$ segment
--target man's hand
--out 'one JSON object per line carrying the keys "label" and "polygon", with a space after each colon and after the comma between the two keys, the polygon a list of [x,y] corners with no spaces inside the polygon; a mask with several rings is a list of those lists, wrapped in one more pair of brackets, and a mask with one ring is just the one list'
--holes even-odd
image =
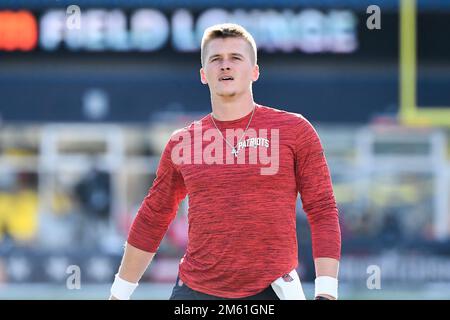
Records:
{"label": "man's hand", "polygon": [[330,295],[322,294],[317,296],[316,295],[315,300],[336,300],[335,298]]}

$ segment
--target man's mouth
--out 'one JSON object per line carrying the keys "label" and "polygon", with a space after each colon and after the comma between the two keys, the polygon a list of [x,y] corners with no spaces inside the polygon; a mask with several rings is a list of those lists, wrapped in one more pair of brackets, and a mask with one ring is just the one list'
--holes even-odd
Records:
{"label": "man's mouth", "polygon": [[219,81],[229,81],[234,80],[234,78],[230,76],[223,76],[219,78]]}

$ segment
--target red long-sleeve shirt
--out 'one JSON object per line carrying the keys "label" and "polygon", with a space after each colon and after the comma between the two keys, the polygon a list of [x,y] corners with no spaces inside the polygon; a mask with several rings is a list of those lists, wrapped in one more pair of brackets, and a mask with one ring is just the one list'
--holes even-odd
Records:
{"label": "red long-sleeve shirt", "polygon": [[[270,285],[275,279],[297,267],[298,261],[298,248],[296,234],[296,200],[299,192],[310,225],[314,258],[325,257],[340,259],[341,239],[337,209],[328,168],[320,140],[313,126],[301,115],[263,106],[257,104],[253,117],[251,113],[240,119],[229,121],[214,120],[225,138],[229,129],[245,129],[252,116],[249,129],[241,141],[237,160],[231,153],[231,147],[223,142],[209,115],[174,133],[163,152],[154,183],[141,205],[128,236],[128,244],[149,252],[156,252],[162,239],[175,215],[180,202],[185,196],[189,195],[188,230],[189,241],[186,252],[180,263],[178,276],[192,289],[209,294],[229,298],[239,298],[257,294]],[[234,140],[228,136],[230,144],[235,145],[241,136],[241,131]]]}

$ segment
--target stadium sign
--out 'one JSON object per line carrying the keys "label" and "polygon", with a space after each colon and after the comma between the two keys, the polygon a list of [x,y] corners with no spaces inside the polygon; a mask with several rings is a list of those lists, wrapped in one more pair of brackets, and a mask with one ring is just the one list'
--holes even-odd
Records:
{"label": "stadium sign", "polygon": [[[154,9],[138,9],[131,13],[120,9],[93,9],[81,10],[76,17],[62,9],[44,11],[40,18],[40,48],[45,51],[53,51],[64,48],[70,51],[132,51],[155,52],[170,46],[177,52],[194,52],[199,50],[200,40],[204,30],[212,24],[226,22],[235,22],[243,25],[253,34],[260,50],[271,53],[276,52],[333,53],[352,53],[358,48],[357,29],[357,16],[351,10],[332,10],[326,13],[313,9],[297,11],[288,9],[283,11],[269,10],[246,10],[240,9],[228,10],[216,8],[195,13],[185,9],[177,9],[170,14]],[[71,28],[67,21],[76,18],[80,19],[78,27]]]}

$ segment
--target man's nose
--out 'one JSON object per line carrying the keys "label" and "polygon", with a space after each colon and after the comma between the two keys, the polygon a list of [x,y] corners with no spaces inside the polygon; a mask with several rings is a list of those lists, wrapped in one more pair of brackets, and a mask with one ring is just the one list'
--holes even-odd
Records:
{"label": "man's nose", "polygon": [[225,70],[229,71],[231,68],[231,64],[229,60],[228,59],[224,59],[222,62],[220,68],[221,66],[221,71],[225,71]]}

